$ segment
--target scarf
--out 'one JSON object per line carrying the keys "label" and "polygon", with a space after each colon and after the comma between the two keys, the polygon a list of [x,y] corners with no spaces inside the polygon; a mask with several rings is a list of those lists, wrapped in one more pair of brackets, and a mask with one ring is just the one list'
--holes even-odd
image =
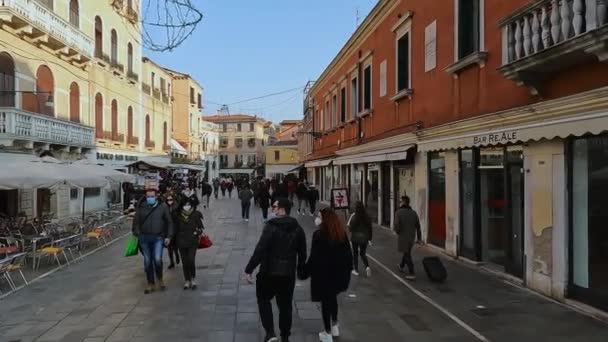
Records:
{"label": "scarf", "polygon": [[188,221],[189,216],[193,213],[194,209],[195,208],[192,208],[188,211],[183,211],[182,209],[182,214],[181,212],[182,218],[185,220],[183,221]]}

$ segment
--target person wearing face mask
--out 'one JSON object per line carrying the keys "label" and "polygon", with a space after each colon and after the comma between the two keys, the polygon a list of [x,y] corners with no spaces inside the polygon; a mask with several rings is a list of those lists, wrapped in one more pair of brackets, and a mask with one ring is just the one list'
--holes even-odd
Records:
{"label": "person wearing face mask", "polygon": [[[169,246],[167,246],[170,262],[168,269],[173,269],[175,266],[180,264],[180,257],[178,249],[175,243],[175,236],[170,242]],[[178,210],[179,206],[177,202],[173,193],[170,192],[165,195],[165,202],[169,208],[174,221],[175,221],[175,217]]]}
{"label": "person wearing face mask", "polygon": [[322,316],[325,330],[318,334],[321,342],[331,342],[340,335],[338,321],[338,306],[337,295],[347,290],[349,285],[353,262],[351,247],[345,227],[331,208],[320,209],[320,216],[315,217],[315,223],[319,228],[313,235],[310,254],[304,273],[301,277],[302,281],[310,276],[311,298],[313,302],[321,302]]}
{"label": "person wearing face mask", "polygon": [[144,257],[144,267],[147,280],[147,285],[143,293],[147,294],[154,291],[157,279],[160,290],[165,290],[166,288],[163,279],[163,270],[162,261],[163,245],[168,246],[173,236],[173,222],[169,208],[165,203],[159,200],[156,189],[147,189],[145,199],[138,207],[133,221],[132,232],[138,239],[140,249]]}
{"label": "person wearing face mask", "polygon": [[182,199],[180,205],[183,205],[187,201],[191,201],[191,202],[195,209],[199,206],[200,202],[198,197],[192,187],[188,186],[183,190],[182,195]]}
{"label": "person wearing face mask", "polygon": [[258,306],[262,324],[266,332],[263,342],[278,341],[275,333],[271,299],[276,298],[279,309],[279,328],[282,342],[288,342],[291,333],[292,319],[293,299],[296,277],[296,273],[303,274],[306,260],[306,237],[304,231],[296,219],[289,216],[289,212],[291,208],[291,202],[286,198],[278,198],[273,205],[273,211],[277,217],[268,220],[252,256],[245,269],[245,275],[248,282],[253,283],[252,273],[260,265],[260,269],[257,275],[256,291]]}
{"label": "person wearing face mask", "polygon": [[195,281],[196,273],[196,267],[195,262],[197,249],[200,236],[203,234],[204,227],[203,222],[203,216],[201,212],[196,210],[195,203],[192,199],[187,199],[182,205],[175,215],[175,240],[182,259],[184,280],[185,278],[184,290],[191,289],[196,289],[197,285]]}

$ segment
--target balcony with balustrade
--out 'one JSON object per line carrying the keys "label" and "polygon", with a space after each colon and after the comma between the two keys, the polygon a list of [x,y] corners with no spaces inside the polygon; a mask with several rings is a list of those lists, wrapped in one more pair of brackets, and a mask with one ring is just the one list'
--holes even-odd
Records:
{"label": "balcony with balustrade", "polygon": [[139,81],[139,75],[133,71],[127,71],[127,77],[130,82],[134,84],[138,83]]}
{"label": "balcony with balustrade", "polygon": [[585,63],[608,60],[608,0],[536,0],[521,8],[499,22],[503,32],[503,64],[498,70],[506,77],[529,87],[533,95],[541,92],[543,82],[554,72],[562,70]]}
{"label": "balcony with balustrade", "polygon": [[66,59],[83,65],[92,59],[94,52],[94,44],[93,39],[88,36],[75,25],[62,18],[51,9],[36,0],[2,0],[0,3],[0,17],[3,25],[8,26],[12,32],[24,39],[35,45],[43,45],[56,53]]}
{"label": "balcony with balustrade", "polygon": [[150,149],[154,149],[155,147],[155,142],[150,140],[146,140],[145,143],[145,147]]}
{"label": "balcony with balustrade", "polygon": [[134,136],[128,136],[127,139],[127,144],[133,146],[139,145],[139,138]]}
{"label": "balcony with balustrade", "polygon": [[16,108],[0,107],[0,145],[11,146],[32,146],[36,143],[48,144],[61,146],[80,147],[88,148],[94,146],[94,128],[77,123],[26,111]]}
{"label": "balcony with balustrade", "polygon": [[122,143],[125,141],[125,137],[124,134],[115,132],[112,132],[111,139],[113,142],[117,142]]}

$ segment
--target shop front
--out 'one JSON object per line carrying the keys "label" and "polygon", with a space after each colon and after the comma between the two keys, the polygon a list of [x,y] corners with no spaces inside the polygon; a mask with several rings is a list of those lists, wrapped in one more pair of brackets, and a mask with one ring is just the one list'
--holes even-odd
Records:
{"label": "shop front", "polygon": [[569,149],[570,189],[571,214],[570,219],[570,264],[569,295],[573,298],[604,310],[608,310],[608,212],[606,206],[606,194],[608,194],[608,135],[600,135],[574,139],[570,141]]}

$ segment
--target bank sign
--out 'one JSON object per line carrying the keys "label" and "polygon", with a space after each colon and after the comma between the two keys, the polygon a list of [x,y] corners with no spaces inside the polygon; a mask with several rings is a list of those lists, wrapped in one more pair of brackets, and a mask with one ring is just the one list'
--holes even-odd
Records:
{"label": "bank sign", "polygon": [[507,131],[507,132],[487,134],[483,135],[473,136],[473,145],[491,145],[512,143],[518,141],[518,135],[516,131]]}

